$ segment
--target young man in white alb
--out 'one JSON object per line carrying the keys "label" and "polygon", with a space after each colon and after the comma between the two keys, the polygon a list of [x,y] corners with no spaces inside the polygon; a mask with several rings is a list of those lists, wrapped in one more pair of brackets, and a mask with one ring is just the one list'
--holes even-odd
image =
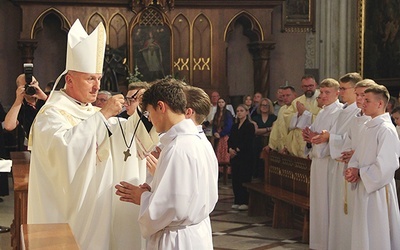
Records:
{"label": "young man in white alb", "polygon": [[355,195],[354,204],[354,213],[352,223],[352,232],[351,249],[355,250],[358,249],[369,250],[378,249],[387,250],[400,249],[400,217],[394,175],[399,166],[400,144],[395,127],[392,123],[390,116],[385,110],[390,96],[386,88],[381,85],[369,87],[365,92],[365,98],[363,106],[365,114],[372,118],[364,124],[360,132],[360,138],[359,145],[356,149],[354,154],[350,160],[345,175],[347,181],[355,183],[354,188]]}
{"label": "young man in white alb", "polygon": [[323,140],[323,134],[327,131],[331,130],[342,108],[342,104],[338,102],[339,87],[339,83],[334,79],[329,78],[322,81],[320,85],[320,97],[324,106],[317,116],[313,124],[303,130],[303,138],[307,143],[305,148],[306,154],[312,159],[310,174],[310,248],[321,250],[328,248],[329,207],[329,171],[328,171],[330,155],[329,148],[329,144]]}

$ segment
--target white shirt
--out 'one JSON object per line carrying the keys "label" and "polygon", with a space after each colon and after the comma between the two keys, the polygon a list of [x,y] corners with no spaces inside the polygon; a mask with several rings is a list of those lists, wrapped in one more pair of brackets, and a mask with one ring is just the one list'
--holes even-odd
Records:
{"label": "white shirt", "polygon": [[175,125],[161,137],[160,141],[163,146],[152,184],[152,192],[144,192],[141,197],[141,201],[139,221],[142,234],[148,241],[147,249],[212,249],[212,235],[209,215],[214,208],[218,198],[217,176],[218,164],[214,153],[209,151],[198,133],[198,129],[190,119],[185,119]]}

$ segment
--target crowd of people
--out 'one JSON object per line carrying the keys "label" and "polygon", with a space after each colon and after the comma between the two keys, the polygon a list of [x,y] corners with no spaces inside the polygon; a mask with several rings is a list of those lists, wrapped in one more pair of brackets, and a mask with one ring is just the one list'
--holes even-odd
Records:
{"label": "crowd of people", "polygon": [[[37,90],[33,96],[25,93],[26,82],[24,74],[17,77],[16,100],[8,113],[2,112],[3,128],[10,131],[22,124],[27,148],[32,151],[29,180],[28,223],[68,223],[80,247],[86,249],[213,249],[210,216],[218,199],[218,169],[221,164],[230,164],[234,199],[231,209],[248,210],[249,195],[242,184],[264,176],[264,164],[262,155],[273,151],[311,159],[310,188],[310,249],[400,249],[400,217],[394,172],[399,168],[400,145],[400,107],[393,103],[386,88],[369,79],[362,79],[358,73],[349,73],[336,80],[328,77],[318,85],[313,75],[305,75],[301,80],[302,95],[298,97],[294,86],[279,86],[274,102],[257,92],[243,97],[243,103],[234,108],[216,90],[209,95],[202,89],[188,85],[177,79],[167,78],[148,84],[144,82],[131,83],[125,96],[100,90],[105,42],[105,30],[102,23],[88,36],[78,19],[69,30],[66,67],[51,90],[42,91],[35,77],[29,84]],[[59,79],[65,76],[65,86],[60,90],[56,90]],[[0,196],[9,194],[1,189]],[[3,226],[0,231],[8,231]]]}

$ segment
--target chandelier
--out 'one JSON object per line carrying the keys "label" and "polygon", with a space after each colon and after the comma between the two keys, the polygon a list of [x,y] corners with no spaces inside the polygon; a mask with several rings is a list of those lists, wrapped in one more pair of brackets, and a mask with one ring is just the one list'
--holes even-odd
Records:
{"label": "chandelier", "polygon": [[159,7],[162,9],[166,10],[170,10],[174,8],[174,4],[175,0],[132,0],[132,8],[136,10],[140,10],[144,8],[146,8],[150,6]]}

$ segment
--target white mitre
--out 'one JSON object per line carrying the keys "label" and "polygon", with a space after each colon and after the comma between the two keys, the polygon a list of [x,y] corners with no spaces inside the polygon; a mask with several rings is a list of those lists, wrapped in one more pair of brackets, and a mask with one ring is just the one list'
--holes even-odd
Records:
{"label": "white mitre", "polygon": [[92,33],[88,35],[80,22],[78,18],[71,28],[68,34],[67,50],[66,65],[66,70],[70,70],[87,73],[102,73],[103,69],[103,64],[105,52],[106,37],[104,25],[101,22]]}
{"label": "white mitre", "polygon": [[71,27],[68,33],[67,49],[66,62],[66,67],[64,71],[57,79],[54,86],[53,91],[56,87],[60,79],[64,75],[70,70],[87,73],[102,73],[103,69],[103,65],[105,52],[106,38],[106,34],[104,26],[101,22],[89,36],[83,27],[78,18]]}

